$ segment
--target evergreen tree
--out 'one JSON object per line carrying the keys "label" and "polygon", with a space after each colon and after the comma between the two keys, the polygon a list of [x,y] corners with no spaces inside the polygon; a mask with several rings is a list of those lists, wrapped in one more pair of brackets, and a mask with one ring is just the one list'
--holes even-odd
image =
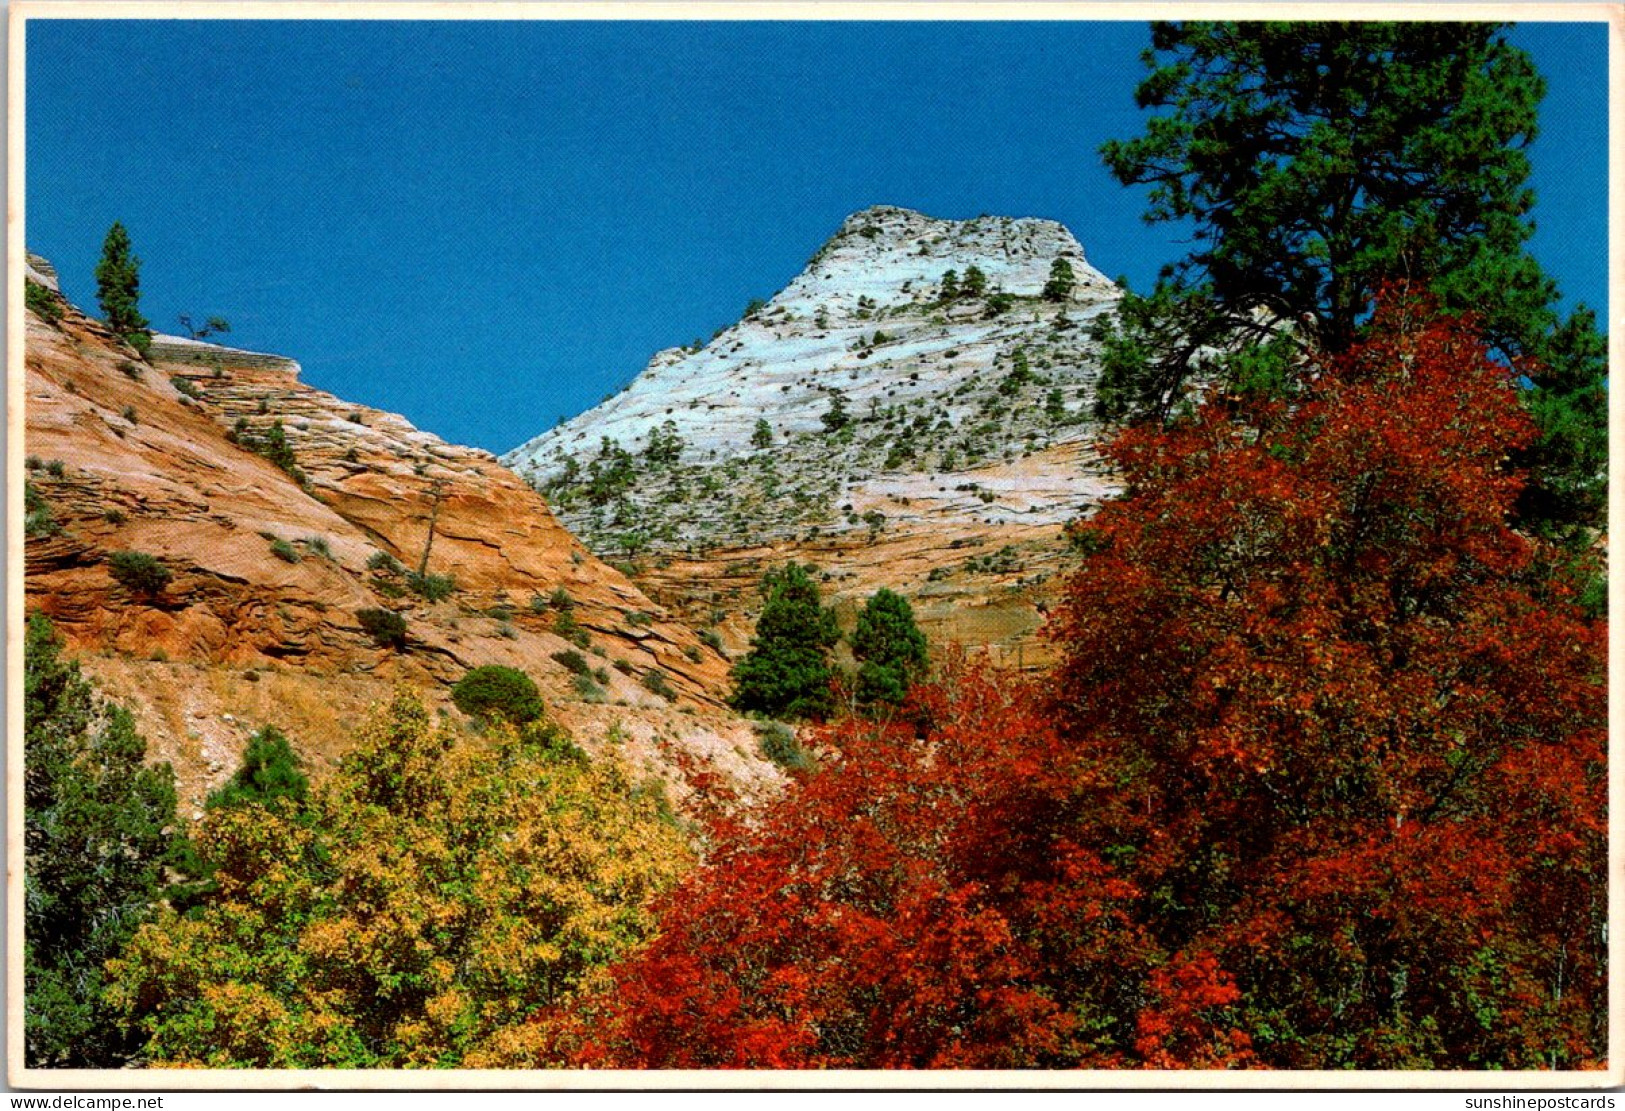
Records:
{"label": "evergreen tree", "polygon": [[676,424],[673,420],[666,420],[657,428],[651,429],[647,435],[644,453],[645,458],[653,465],[668,465],[677,463],[687,443],[678,432]]}
{"label": "evergreen tree", "polygon": [[783,718],[822,717],[833,707],[829,687],[832,676],[828,653],[840,637],[833,613],[821,605],[820,592],[807,567],[793,563],[766,572],[760,587],[765,600],[749,652],[733,668],[735,690],[731,705],[742,711],[755,711]]}
{"label": "evergreen tree", "polygon": [[205,806],[209,809],[253,803],[270,804],[279,799],[286,798],[296,805],[302,805],[307,799],[309,782],[300,770],[300,762],[285,736],[273,726],[267,725],[252,738],[244,753],[241,765],[229,781],[208,796]]}
{"label": "evergreen tree", "polygon": [[859,615],[852,639],[853,654],[859,663],[856,690],[857,701],[865,706],[879,703],[900,704],[912,683],[922,676],[928,664],[926,639],[916,625],[910,604],[905,598],[886,587],[872,596]]}
{"label": "evergreen tree", "polygon": [[950,301],[956,299],[960,294],[960,287],[959,276],[956,270],[950,269],[943,274],[940,285],[940,301]]}
{"label": "evergreen tree", "polygon": [[127,711],[98,701],[76,663],[62,659],[60,643],[48,618],[31,615],[25,634],[24,714],[25,842],[25,1058],[30,1067],[108,1068],[123,1065],[135,1048],[103,1001],[104,966],[152,913],[161,891],[163,866],[174,848],[168,829],[174,825],[176,797],[173,773],[167,764],[155,768],[145,765],[146,747]]}
{"label": "evergreen tree", "polygon": [[771,426],[765,418],[759,418],[754,427],[751,439],[751,443],[754,448],[761,450],[770,447],[773,441],[773,434]]}
{"label": "evergreen tree", "polygon": [[145,356],[150,348],[151,338],[147,319],[139,312],[139,275],[140,259],[132,254],[130,239],[126,230],[120,222],[114,222],[104,241],[102,256],[95,269],[98,301],[110,330]]}
{"label": "evergreen tree", "polygon": [[1522,507],[1569,519],[1543,522],[1561,528],[1601,516],[1599,459],[1607,433],[1595,328],[1586,309],[1561,323],[1553,307],[1558,291],[1524,247],[1533,230],[1526,147],[1536,133],[1536,108],[1545,86],[1527,55],[1507,42],[1500,24],[1365,22],[1215,23],[1154,23],[1148,76],[1136,92],[1140,107],[1158,110],[1141,137],[1105,144],[1102,155],[1120,182],[1151,187],[1148,221],[1190,221],[1197,247],[1167,271],[1150,297],[1126,297],[1119,324],[1103,329],[1102,414],[1165,417],[1178,410],[1196,365],[1233,383],[1243,368],[1256,384],[1270,380],[1290,386],[1309,348],[1336,353],[1351,345],[1381,285],[1396,280],[1425,284],[1448,312],[1472,311],[1485,337],[1503,358],[1543,360],[1550,371],[1528,398],[1544,435],[1530,460],[1536,483]]}
{"label": "evergreen tree", "polygon": [[821,422],[826,432],[835,433],[847,427],[851,422],[851,417],[846,407],[846,399],[843,393],[833,390],[830,395],[830,407],[821,417]]}
{"label": "evergreen tree", "polygon": [[1058,258],[1053,261],[1048,279],[1042,290],[1042,295],[1045,300],[1064,303],[1070,299],[1076,283],[1076,275],[1069,262],[1063,258]]}
{"label": "evergreen tree", "polygon": [[977,265],[973,264],[967,268],[961,287],[962,296],[974,298],[983,297],[987,291],[987,276]]}

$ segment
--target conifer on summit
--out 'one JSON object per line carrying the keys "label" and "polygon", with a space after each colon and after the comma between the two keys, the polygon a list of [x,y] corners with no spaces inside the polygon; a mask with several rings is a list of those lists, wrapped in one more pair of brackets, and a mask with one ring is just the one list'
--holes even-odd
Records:
{"label": "conifer on summit", "polygon": [[140,259],[132,254],[129,234],[120,222],[114,222],[104,240],[102,256],[95,269],[98,303],[111,330],[145,357],[151,346],[150,322],[139,312],[139,275]]}

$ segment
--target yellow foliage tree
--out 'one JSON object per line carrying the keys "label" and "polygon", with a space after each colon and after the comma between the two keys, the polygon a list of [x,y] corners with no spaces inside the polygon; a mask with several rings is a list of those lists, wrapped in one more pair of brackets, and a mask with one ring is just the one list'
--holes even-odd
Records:
{"label": "yellow foliage tree", "polygon": [[111,970],[110,1000],[145,1037],[148,1062],[169,1067],[350,1068],[455,1067],[470,1050],[568,996],[583,977],[652,934],[649,903],[687,868],[691,854],[658,794],[640,791],[612,764],[588,761],[554,725],[494,726],[478,738],[433,722],[417,698],[404,690],[369,720],[356,748],[304,812],[283,799],[211,812],[200,833],[200,850],[217,865],[218,894],[188,917],[169,913],[140,931]]}

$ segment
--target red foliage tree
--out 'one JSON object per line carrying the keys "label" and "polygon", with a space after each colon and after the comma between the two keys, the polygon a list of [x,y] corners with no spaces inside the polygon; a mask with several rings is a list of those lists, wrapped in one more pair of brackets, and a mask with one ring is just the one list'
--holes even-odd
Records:
{"label": "red foliage tree", "polygon": [[1231,976],[1259,1060],[1280,1067],[1581,1067],[1601,1061],[1605,1036],[1605,639],[1602,624],[1585,620],[1547,575],[1548,556],[1505,524],[1520,481],[1504,464],[1533,437],[1508,371],[1490,359],[1468,324],[1437,318],[1425,304],[1397,298],[1379,308],[1366,341],[1324,370],[1298,404],[1208,405],[1179,428],[1128,432],[1111,449],[1131,492],[1079,530],[1092,557],[1074,580],[1055,629],[1068,651],[1059,679],[1067,732],[1115,773],[1106,854],[1145,896],[1138,918],[1176,962],[1218,961],[1207,983]]}
{"label": "red foliage tree", "polygon": [[1532,434],[1507,371],[1490,360],[1467,326],[1438,319],[1412,301],[1379,308],[1367,341],[1318,373],[1292,404],[1218,399],[1174,429],[1129,431],[1112,448],[1130,491],[1078,532],[1089,556],[1054,624],[1067,656],[1046,692],[1024,691],[955,665],[890,723],[848,722],[824,734],[825,768],[799,777],[771,812],[718,823],[710,856],[663,904],[660,936],[571,1009],[539,1017],[532,1037],[488,1063],[562,1062],[610,1067],[1582,1067],[1599,1063],[1605,1038],[1604,639],[1547,573],[1543,550],[1505,525],[1519,483],[1505,462]]}
{"label": "red foliage tree", "polygon": [[944,681],[915,688],[904,724],[851,720],[825,733],[825,768],[796,778],[785,798],[753,824],[714,830],[714,853],[660,909],[661,935],[642,955],[618,967],[602,992],[562,1013],[542,1017],[533,1055],[506,1063],[552,1060],[604,1067],[904,1068],[1117,1066],[1126,1063],[1137,1009],[1137,977],[1121,973],[1147,964],[1143,933],[1124,912],[1137,895],[1079,838],[1087,772],[1076,749],[1058,737],[1034,697],[960,664],[949,664]]}

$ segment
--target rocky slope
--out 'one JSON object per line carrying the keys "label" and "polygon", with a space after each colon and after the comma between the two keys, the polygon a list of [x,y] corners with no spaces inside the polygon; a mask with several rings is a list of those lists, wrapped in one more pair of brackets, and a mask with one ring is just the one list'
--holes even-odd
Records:
{"label": "rocky slope", "polygon": [[[908,592],[932,639],[984,647],[1002,661],[1037,663],[1045,651],[1034,639],[1055,578],[1069,566],[1063,527],[1113,489],[1092,447],[1097,431],[1088,418],[1097,372],[1089,325],[1117,302],[1118,290],[1087,262],[1076,239],[1057,222],[1027,219],[937,220],[905,209],[879,206],[854,214],[784,290],[707,343],[660,352],[623,392],[502,457],[546,492],[561,520],[599,554],[619,561],[644,587],[738,651],[747,642],[761,567],[792,558],[816,562],[838,607],[850,611],[880,584]],[[1064,298],[1042,296],[1057,259],[1070,266],[1076,282]],[[952,293],[974,267],[987,277],[980,294]]]}
{"label": "rocky slope", "polygon": [[[622,745],[634,763],[665,774],[686,758],[721,769],[753,791],[777,776],[758,758],[751,728],[721,709],[729,667],[723,657],[561,529],[538,494],[484,452],[447,444],[395,415],[347,402],[302,384],[294,361],[172,337],[156,337],[149,364],[59,297],[48,262],[30,257],[26,349],[27,607],[48,614],[110,695],[135,708],[158,755],[175,763],[192,802],[230,773],[249,734],[265,722],[279,725],[319,767],[342,753],[357,715],[401,681],[424,686],[448,714],[447,687],[473,665],[517,666],[535,677],[553,710],[587,748]],[[109,555],[123,551],[151,554],[173,575],[159,591],[132,590],[115,577]],[[378,644],[357,615],[368,609],[392,609],[407,621],[404,647]]]}

